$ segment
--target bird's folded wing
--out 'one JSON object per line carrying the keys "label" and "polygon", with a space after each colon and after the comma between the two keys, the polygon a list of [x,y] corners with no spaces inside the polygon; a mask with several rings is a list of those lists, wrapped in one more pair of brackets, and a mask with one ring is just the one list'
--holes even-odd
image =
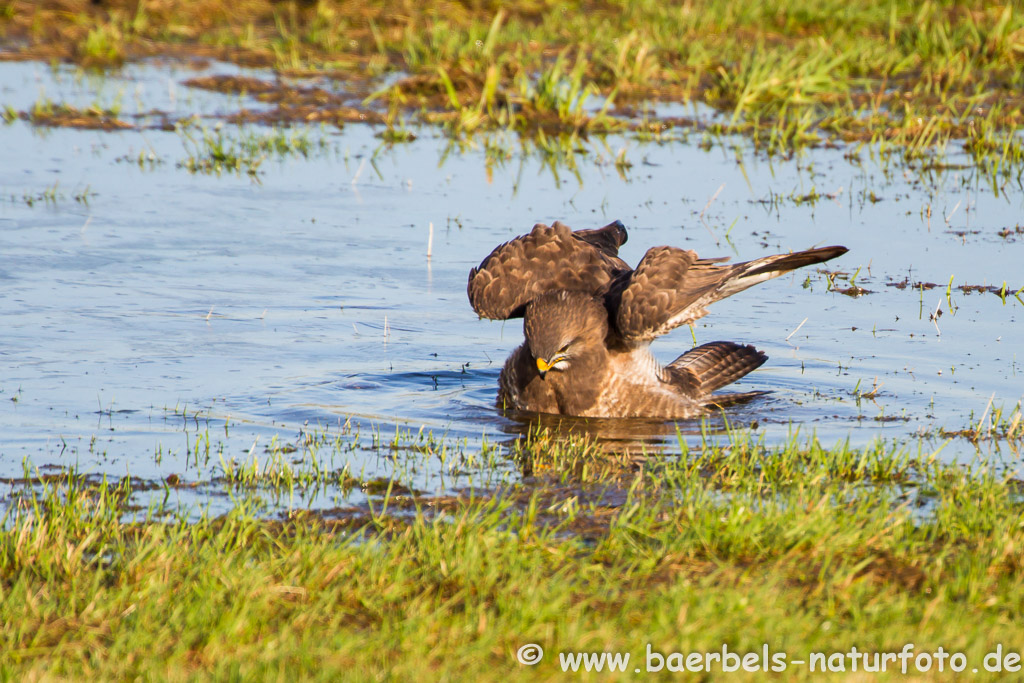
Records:
{"label": "bird's folded wing", "polygon": [[671,247],[656,247],[649,250],[633,272],[624,274],[613,283],[609,291],[610,307],[614,312],[615,327],[624,344],[633,345],[649,341],[678,326],[691,323],[707,313],[706,307],[716,301],[800,267],[822,262],[838,256],[848,251],[843,247],[825,247],[789,254],[773,255],[737,264],[719,265],[728,258],[700,259],[695,252]]}
{"label": "bird's folded wing", "polygon": [[617,255],[618,247],[627,240],[625,228],[617,221],[601,229],[574,231],[557,221],[551,226],[537,224],[531,232],[500,245],[477,267],[470,271],[467,292],[472,306],[479,316],[494,319],[521,317],[527,304],[536,297],[553,290],[583,291],[594,296],[602,296],[616,276],[630,269]]}

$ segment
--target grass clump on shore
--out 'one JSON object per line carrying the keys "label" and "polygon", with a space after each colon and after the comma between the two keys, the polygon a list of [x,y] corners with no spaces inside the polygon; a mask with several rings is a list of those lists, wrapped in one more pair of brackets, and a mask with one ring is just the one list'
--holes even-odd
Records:
{"label": "grass clump on shore", "polygon": [[[367,677],[413,678],[427,668],[435,678],[472,675],[521,679],[559,675],[558,651],[619,651],[634,657],[622,679],[645,667],[645,645],[658,652],[760,652],[764,644],[796,661],[813,652],[897,652],[911,641],[916,652],[961,652],[973,667],[1000,643],[1011,649],[1024,638],[1016,613],[1024,596],[1024,509],[1015,475],[982,465],[964,468],[881,446],[858,450],[794,441],[769,449],[736,433],[730,443],[688,451],[678,457],[596,457],[593,441],[526,443],[515,459],[529,466],[528,485],[466,492],[456,498],[407,500],[399,512],[382,491],[361,520],[295,513],[278,520],[260,519],[239,489],[233,512],[193,523],[131,519],[122,506],[131,497],[130,482],[107,484],[55,477],[16,496],[0,532],[0,665],[9,677],[189,678],[196,675],[258,677],[281,675],[333,679],[357,670]],[[548,654],[533,668],[518,664],[515,652],[526,643],[540,644]],[[791,664],[787,679],[816,680],[807,668]],[[763,673],[732,673],[748,681]]]}

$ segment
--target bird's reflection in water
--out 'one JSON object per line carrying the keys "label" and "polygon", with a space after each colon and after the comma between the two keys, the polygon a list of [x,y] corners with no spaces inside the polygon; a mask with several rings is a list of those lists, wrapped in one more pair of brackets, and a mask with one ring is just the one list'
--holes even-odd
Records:
{"label": "bird's reflection in water", "polygon": [[711,436],[727,437],[730,431],[739,426],[757,428],[756,410],[743,410],[744,405],[754,408],[760,396],[750,396],[748,400],[731,405],[728,409],[713,409],[693,418],[684,420],[669,420],[645,418],[585,418],[511,410],[500,411],[508,420],[502,425],[502,431],[523,441],[528,441],[541,437],[569,442],[583,439],[604,452],[631,455],[654,455],[679,452],[681,440],[691,445]]}

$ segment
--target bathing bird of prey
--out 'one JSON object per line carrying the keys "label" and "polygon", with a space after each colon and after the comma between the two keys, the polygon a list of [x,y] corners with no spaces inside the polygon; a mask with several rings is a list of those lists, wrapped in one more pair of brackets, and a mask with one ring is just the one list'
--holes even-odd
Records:
{"label": "bathing bird of prey", "polygon": [[510,355],[499,376],[498,406],[508,409],[586,417],[690,418],[701,414],[709,406],[730,404],[761,392],[712,394],[763,364],[768,356],[751,346],[721,340],[692,348],[664,367],[649,352],[649,342],[678,326],[689,324],[705,315],[709,304],[796,269],[834,259],[848,250],[841,246],[821,247],[793,253],[767,256],[736,264],[726,264],[727,258],[702,259],[693,251],[663,245],[649,249],[634,270],[618,256],[618,248],[628,240],[625,228],[619,220],[599,229],[574,231],[557,220],[553,225],[536,224],[531,232],[500,245],[470,272],[467,291],[472,308],[480,317],[501,320],[524,317],[525,342]]}

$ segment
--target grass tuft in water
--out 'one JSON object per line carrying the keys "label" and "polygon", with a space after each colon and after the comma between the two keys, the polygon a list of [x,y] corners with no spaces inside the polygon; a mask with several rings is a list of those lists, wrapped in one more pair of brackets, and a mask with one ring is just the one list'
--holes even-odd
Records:
{"label": "grass tuft in water", "polygon": [[262,163],[269,157],[285,158],[291,156],[307,157],[316,149],[327,147],[327,142],[322,138],[314,142],[308,130],[277,128],[265,133],[240,127],[232,129],[219,123],[211,128],[197,124],[192,120],[185,120],[175,126],[188,155],[179,165],[193,173],[219,174],[223,172],[246,173],[255,177]]}

